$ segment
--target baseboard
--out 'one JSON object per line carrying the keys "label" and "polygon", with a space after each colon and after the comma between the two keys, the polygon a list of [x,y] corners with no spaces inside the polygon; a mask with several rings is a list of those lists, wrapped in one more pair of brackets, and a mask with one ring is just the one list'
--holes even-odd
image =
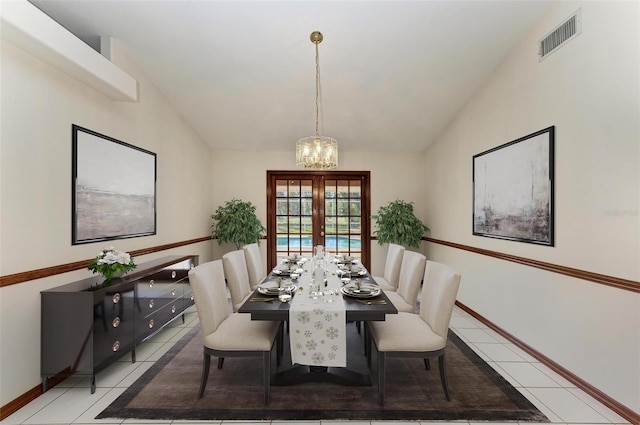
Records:
{"label": "baseboard", "polygon": [[490,321],[467,306],[456,300],[457,306],[523,350],[557,373],[583,391],[628,421],[632,424],[640,424],[640,414],[636,413],[630,408],[620,403],[580,378],[546,356]]}

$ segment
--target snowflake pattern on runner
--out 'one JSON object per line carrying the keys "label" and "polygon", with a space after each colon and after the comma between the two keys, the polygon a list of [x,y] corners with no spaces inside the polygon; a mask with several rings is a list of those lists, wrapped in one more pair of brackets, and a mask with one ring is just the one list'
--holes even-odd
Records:
{"label": "snowflake pattern on runner", "polygon": [[334,327],[331,327],[326,330],[326,336],[331,339],[334,339],[338,337],[340,333],[338,329]]}
{"label": "snowflake pattern on runner", "polygon": [[[292,300],[289,308],[291,353],[292,363],[307,365],[318,365],[332,367],[346,367],[346,313],[340,295],[331,302],[327,302],[322,298],[311,298],[304,292],[299,292]],[[300,285],[304,285],[304,277],[301,277]]]}

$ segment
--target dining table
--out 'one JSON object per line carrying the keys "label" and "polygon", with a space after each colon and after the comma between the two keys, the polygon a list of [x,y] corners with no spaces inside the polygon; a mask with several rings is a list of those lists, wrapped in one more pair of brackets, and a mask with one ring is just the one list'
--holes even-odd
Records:
{"label": "dining table", "polygon": [[[239,309],[239,313],[251,314],[251,320],[262,320],[287,322],[287,328],[290,332],[292,359],[301,358],[294,356],[294,350],[302,345],[294,342],[301,330],[293,327],[299,324],[290,317],[306,307],[311,312],[339,311],[345,323],[355,322],[361,328],[360,323],[370,321],[384,321],[388,314],[395,314],[399,312],[383,291],[379,289],[371,274],[357,259],[341,256],[328,256],[321,261],[324,279],[317,279],[318,260],[296,256],[292,256],[283,259],[265,278]],[[331,366],[299,363],[294,361],[291,367],[275,373],[272,379],[272,386],[292,385],[308,382],[329,382],[344,385],[361,386],[372,385],[370,375],[355,371],[344,365],[339,367]],[[304,330],[310,340],[307,344],[325,343],[325,339],[309,334],[314,330],[310,327]],[[291,300],[281,301],[278,296],[282,294],[291,295]],[[320,283],[318,291],[313,291],[312,284],[315,280]]]}

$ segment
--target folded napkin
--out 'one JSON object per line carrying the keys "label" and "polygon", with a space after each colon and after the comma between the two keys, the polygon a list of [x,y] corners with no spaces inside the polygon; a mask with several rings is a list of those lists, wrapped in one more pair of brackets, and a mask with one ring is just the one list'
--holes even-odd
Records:
{"label": "folded napkin", "polygon": [[322,297],[314,300],[306,294],[299,294],[293,298],[289,311],[290,343],[292,362],[305,365],[336,367],[346,367],[346,316],[344,304],[341,296],[336,296],[333,302],[325,303]]}

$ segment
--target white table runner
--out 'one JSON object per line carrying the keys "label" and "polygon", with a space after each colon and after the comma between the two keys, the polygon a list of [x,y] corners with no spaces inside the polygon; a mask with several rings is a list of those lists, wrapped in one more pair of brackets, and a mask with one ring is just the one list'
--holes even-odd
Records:
{"label": "white table runner", "polygon": [[[291,302],[289,311],[290,343],[292,362],[303,365],[337,367],[346,367],[346,315],[343,299],[339,292],[335,295],[320,296],[316,299],[310,298],[308,291],[312,276],[310,268],[300,277],[299,284],[305,289],[295,295]],[[338,289],[341,283],[330,268],[328,275],[327,289]]]}

